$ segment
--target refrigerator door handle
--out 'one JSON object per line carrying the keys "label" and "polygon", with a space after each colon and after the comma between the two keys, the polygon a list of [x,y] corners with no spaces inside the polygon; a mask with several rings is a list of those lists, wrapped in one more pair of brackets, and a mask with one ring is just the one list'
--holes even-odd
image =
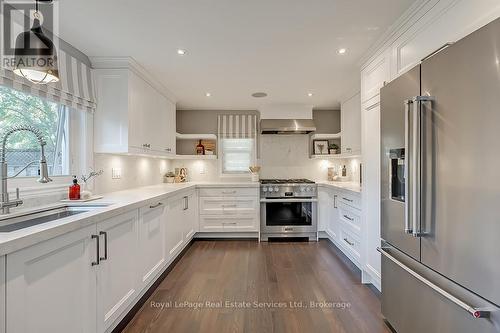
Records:
{"label": "refrigerator door handle", "polygon": [[410,221],[410,217],[411,213],[410,208],[410,192],[409,188],[410,184],[409,179],[409,163],[410,153],[409,146],[411,138],[410,121],[412,105],[413,105],[413,100],[405,100],[405,142],[404,147],[405,151],[404,158],[404,168],[405,190],[405,199],[404,206],[405,210],[404,223],[404,229],[405,233],[409,234],[413,234],[413,230]]}
{"label": "refrigerator door handle", "polygon": [[418,280],[422,283],[429,287],[442,296],[451,302],[455,304],[467,312],[475,318],[489,318],[492,311],[492,309],[481,308],[483,309],[476,308],[470,305],[456,297],[446,291],[411,269],[407,266],[391,255],[387,250],[390,250],[390,247],[378,247],[377,250],[379,252],[385,257],[390,260],[395,264]]}
{"label": "refrigerator door handle", "polygon": [[422,104],[426,102],[432,103],[435,99],[431,96],[417,96],[413,98],[413,115],[412,119],[413,123],[412,130],[412,152],[410,169],[412,182],[411,206],[412,212],[412,233],[414,237],[420,237],[425,236],[425,232],[421,226],[421,147],[422,133],[421,129],[422,115]]}

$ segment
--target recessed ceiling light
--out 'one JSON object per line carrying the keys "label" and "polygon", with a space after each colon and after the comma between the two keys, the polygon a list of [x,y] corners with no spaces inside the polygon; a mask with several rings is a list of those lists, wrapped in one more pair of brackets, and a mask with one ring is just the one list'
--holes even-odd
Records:
{"label": "recessed ceiling light", "polygon": [[341,55],[346,53],[348,51],[344,48],[340,48],[338,51],[338,54],[342,54]]}
{"label": "recessed ceiling light", "polygon": [[308,97],[312,97],[314,94],[310,92],[306,95],[308,95]]}
{"label": "recessed ceiling light", "polygon": [[177,54],[182,56],[187,54],[187,51],[183,49],[178,49],[177,52]]}
{"label": "recessed ceiling light", "polygon": [[208,92],[204,95],[207,97],[211,97],[211,93]]}
{"label": "recessed ceiling light", "polygon": [[267,93],[263,92],[255,92],[257,93],[253,93],[252,96],[252,97],[259,98],[267,97],[268,96]]}

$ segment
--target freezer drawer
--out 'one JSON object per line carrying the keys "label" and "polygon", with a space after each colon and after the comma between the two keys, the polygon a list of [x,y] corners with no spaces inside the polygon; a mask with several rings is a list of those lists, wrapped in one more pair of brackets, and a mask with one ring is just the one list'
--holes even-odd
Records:
{"label": "freezer drawer", "polygon": [[[434,289],[416,278],[386,256],[382,255],[382,313],[387,320],[398,333],[419,333],[423,332],[434,333],[498,333],[500,329],[499,312],[493,312],[489,318],[476,318],[449,299],[443,296]],[[492,305],[473,294],[427,268],[403,253],[393,248],[385,248],[387,252],[406,267],[434,284],[457,299],[478,309],[489,310],[494,309]]]}

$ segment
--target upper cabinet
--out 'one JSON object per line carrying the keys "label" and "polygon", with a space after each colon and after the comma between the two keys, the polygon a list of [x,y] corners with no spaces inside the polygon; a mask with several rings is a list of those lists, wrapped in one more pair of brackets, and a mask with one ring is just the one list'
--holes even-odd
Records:
{"label": "upper cabinet", "polygon": [[362,69],[361,74],[361,98],[362,102],[366,102],[372,98],[379,95],[380,89],[384,86],[385,82],[389,82],[390,78],[390,52],[391,51],[387,50],[374,59],[366,66]]}
{"label": "upper cabinet", "polygon": [[[96,153],[139,154],[169,157],[175,155],[176,143],[175,132],[176,116],[176,106],[159,90],[133,66],[111,66],[108,61],[103,64],[98,62],[99,66],[95,70],[95,79],[98,105],[94,118],[94,147]],[[113,68],[101,68],[101,66],[108,66]]]}
{"label": "upper cabinet", "polygon": [[361,151],[361,98],[359,92],[345,101],[341,105],[341,131],[342,135],[341,146],[341,154],[359,154]]}

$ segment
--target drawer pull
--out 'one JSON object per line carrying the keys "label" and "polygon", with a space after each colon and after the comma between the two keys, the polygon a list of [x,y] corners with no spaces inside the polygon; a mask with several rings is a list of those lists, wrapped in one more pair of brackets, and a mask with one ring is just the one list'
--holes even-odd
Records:
{"label": "drawer pull", "polygon": [[235,190],[231,190],[233,191],[222,191],[222,194],[235,194],[238,192]]}
{"label": "drawer pull", "polygon": [[149,208],[152,209],[162,206],[163,205],[160,201],[160,203],[154,205],[150,205]]}
{"label": "drawer pull", "polygon": [[221,224],[226,225],[237,225],[237,223],[235,222],[224,222]]}
{"label": "drawer pull", "polygon": [[349,216],[344,214],[343,217],[352,222],[353,220],[354,222],[354,218],[349,217]]}
{"label": "drawer pull", "polygon": [[349,198],[342,197],[342,199],[349,202],[353,202],[353,200],[351,199],[347,199]]}
{"label": "drawer pull", "polygon": [[350,242],[347,238],[342,239],[349,245],[352,247],[356,244],[354,242]]}

